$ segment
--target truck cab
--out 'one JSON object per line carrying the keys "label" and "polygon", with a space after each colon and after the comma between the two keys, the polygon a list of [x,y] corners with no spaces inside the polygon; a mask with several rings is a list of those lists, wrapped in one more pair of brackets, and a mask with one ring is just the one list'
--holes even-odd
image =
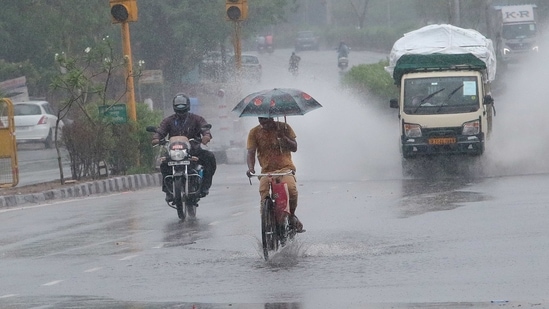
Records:
{"label": "truck cab", "polygon": [[484,152],[486,138],[491,130],[493,110],[493,101],[488,91],[481,72],[473,70],[459,70],[451,71],[406,73],[402,77],[400,87],[400,99],[391,101],[391,107],[399,109],[399,115],[401,134],[401,145],[402,157],[407,158],[429,155],[451,154],[480,155]]}
{"label": "truck cab", "polygon": [[497,50],[502,61],[506,63],[516,63],[522,58],[531,54],[539,52],[538,39],[538,31],[536,23],[535,5],[509,5],[505,6],[494,6],[495,12],[493,30],[496,34],[492,36],[496,42]]}
{"label": "truck cab", "polygon": [[451,25],[430,25],[406,34],[394,44],[386,71],[391,74],[395,83],[399,89],[399,98],[390,100],[390,107],[398,109],[400,148],[403,159],[431,156],[450,155],[480,156],[484,153],[486,141],[492,128],[492,118],[494,114],[493,101],[490,91],[490,86],[495,77],[496,57],[491,40],[487,39],[475,30],[459,28]]}

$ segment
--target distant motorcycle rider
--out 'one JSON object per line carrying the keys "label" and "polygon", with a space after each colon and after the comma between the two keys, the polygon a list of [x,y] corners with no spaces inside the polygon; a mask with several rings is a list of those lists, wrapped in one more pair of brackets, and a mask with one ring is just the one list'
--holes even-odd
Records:
{"label": "distant motorcycle rider", "polygon": [[291,56],[289,60],[289,70],[291,71],[295,70],[297,71],[299,63],[301,59],[302,58],[294,53],[296,52],[292,52]]}
{"label": "distant motorcycle rider", "polygon": [[[167,117],[161,122],[156,132],[153,136],[152,143],[154,145],[158,144],[161,138],[176,136],[185,136],[190,139],[194,138],[201,139],[202,144],[207,145],[212,137],[210,130],[203,130],[203,127],[208,124],[204,118],[196,114],[190,113],[190,98],[185,94],[179,93],[172,99],[174,114]],[[213,153],[200,147],[200,144],[192,143],[192,147],[190,151],[191,155],[198,157],[198,164],[202,165],[204,169],[202,186],[201,187],[201,196],[204,197],[209,194],[209,188],[211,187],[213,176],[216,170],[216,159]],[[172,170],[168,165],[167,161],[163,161],[160,166],[163,182],[162,189],[166,194],[166,201],[169,202],[173,201],[173,196],[169,189],[170,183],[166,183],[165,176],[171,174]]]}
{"label": "distant motorcycle rider", "polygon": [[349,47],[343,42],[345,41],[340,41],[340,43],[337,49],[338,55],[338,59],[343,57],[347,58],[349,53]]}

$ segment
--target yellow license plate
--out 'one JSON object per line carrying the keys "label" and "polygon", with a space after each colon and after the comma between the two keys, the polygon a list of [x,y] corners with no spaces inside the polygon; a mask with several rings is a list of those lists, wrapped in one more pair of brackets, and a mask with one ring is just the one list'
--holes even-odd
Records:
{"label": "yellow license plate", "polygon": [[444,137],[442,138],[430,138],[428,141],[430,145],[443,145],[452,144],[456,143],[456,138],[454,137]]}

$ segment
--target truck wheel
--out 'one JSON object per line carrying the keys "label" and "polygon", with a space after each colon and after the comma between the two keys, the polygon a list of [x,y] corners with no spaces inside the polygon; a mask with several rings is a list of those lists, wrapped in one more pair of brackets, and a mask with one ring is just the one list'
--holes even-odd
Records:
{"label": "truck wheel", "polygon": [[414,171],[415,162],[412,161],[414,160],[402,158],[404,159],[401,160],[402,170],[402,175],[406,177],[411,176],[413,175]]}

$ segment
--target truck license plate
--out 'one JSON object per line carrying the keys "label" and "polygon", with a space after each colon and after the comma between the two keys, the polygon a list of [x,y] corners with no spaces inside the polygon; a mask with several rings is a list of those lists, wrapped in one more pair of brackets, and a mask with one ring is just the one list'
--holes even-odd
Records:
{"label": "truck license plate", "polygon": [[431,138],[427,141],[431,145],[443,145],[452,144],[456,143],[456,138],[454,137],[443,137],[439,138]]}

